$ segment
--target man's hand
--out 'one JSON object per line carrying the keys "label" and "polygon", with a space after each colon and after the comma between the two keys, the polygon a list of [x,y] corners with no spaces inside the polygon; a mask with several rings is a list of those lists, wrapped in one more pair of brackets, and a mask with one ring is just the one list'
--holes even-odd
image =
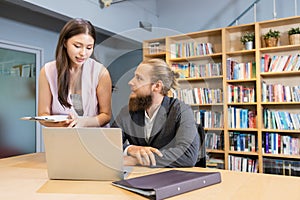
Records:
{"label": "man's hand", "polygon": [[132,146],[128,147],[127,154],[131,156],[136,158],[138,162],[138,164],[148,166],[153,165],[151,166],[156,166],[156,162],[154,154],[156,154],[161,157],[163,156],[161,152],[157,149],[152,147],[139,146],[131,145]]}
{"label": "man's hand", "polygon": [[123,162],[125,166],[134,166],[138,164],[138,162],[136,158],[131,156],[124,156],[123,158]]}

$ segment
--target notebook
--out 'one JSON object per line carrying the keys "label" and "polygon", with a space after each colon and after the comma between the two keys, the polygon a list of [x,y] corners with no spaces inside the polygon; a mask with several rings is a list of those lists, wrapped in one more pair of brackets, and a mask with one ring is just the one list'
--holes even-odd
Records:
{"label": "notebook", "polygon": [[216,184],[221,183],[221,176],[220,172],[193,172],[178,170],[171,170],[134,178],[124,180],[114,181],[112,184],[116,186],[148,197],[153,197],[150,199],[156,199],[156,200],[168,198],[177,195],[187,192],[199,189]]}
{"label": "notebook", "polygon": [[72,128],[44,127],[42,131],[44,139],[48,175],[49,179],[81,180],[120,180],[124,179],[123,164],[122,132],[120,128]]}

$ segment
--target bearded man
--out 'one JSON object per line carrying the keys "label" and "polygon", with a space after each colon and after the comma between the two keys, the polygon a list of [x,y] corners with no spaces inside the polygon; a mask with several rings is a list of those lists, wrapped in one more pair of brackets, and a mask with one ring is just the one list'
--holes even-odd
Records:
{"label": "bearded man", "polygon": [[168,97],[168,93],[171,88],[176,89],[178,85],[177,79],[179,75],[171,70],[165,61],[157,58],[141,62],[135,71],[133,79],[128,82],[131,88],[131,92],[128,105],[121,110],[112,126],[121,128],[123,132],[124,154],[124,165],[139,165],[155,167],[189,167],[194,166],[197,161],[198,157],[200,141],[195,122],[192,110],[190,106],[175,98]]}

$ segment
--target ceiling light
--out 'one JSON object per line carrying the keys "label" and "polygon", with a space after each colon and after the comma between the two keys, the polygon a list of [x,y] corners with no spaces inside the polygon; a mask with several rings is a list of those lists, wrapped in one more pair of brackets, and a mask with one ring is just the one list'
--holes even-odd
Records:
{"label": "ceiling light", "polygon": [[112,1],[113,0],[101,0],[101,1],[104,5],[104,7],[109,7],[111,5]]}

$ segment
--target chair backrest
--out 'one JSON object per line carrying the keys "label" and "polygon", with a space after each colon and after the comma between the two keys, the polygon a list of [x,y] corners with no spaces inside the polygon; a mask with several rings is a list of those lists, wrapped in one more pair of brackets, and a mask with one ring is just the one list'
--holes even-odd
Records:
{"label": "chair backrest", "polygon": [[197,167],[206,167],[206,156],[205,139],[205,132],[203,126],[201,124],[197,124],[197,127],[200,138],[200,144],[198,160],[196,164],[194,165]]}

